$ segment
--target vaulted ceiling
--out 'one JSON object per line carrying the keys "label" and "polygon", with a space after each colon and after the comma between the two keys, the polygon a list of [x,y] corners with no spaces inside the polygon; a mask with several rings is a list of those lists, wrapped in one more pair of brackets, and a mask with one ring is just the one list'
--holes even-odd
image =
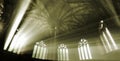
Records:
{"label": "vaulted ceiling", "polygon": [[[32,0],[32,1],[23,18],[21,23],[18,28],[18,31],[16,31],[15,35],[18,35],[18,41],[21,41],[21,39],[26,38],[28,38],[23,41],[29,42],[28,45],[34,45],[35,42],[42,40],[48,40],[52,38],[54,38],[55,35],[58,35],[55,37],[59,38],[64,37],[68,38],[65,36],[75,35],[74,37],[82,37],[86,36],[86,34],[97,34],[98,32],[99,24],[100,20],[104,20],[106,23],[108,25],[112,28],[114,28],[114,26],[119,27],[119,25],[120,21],[118,21],[120,12],[119,11],[120,9],[119,4],[120,6],[120,1],[118,0],[109,0],[111,1],[103,0],[99,0],[101,1],[96,0],[92,1],[94,0]],[[16,9],[17,1],[13,0],[5,0],[4,7],[5,5],[3,17],[5,24],[6,22],[6,27],[9,27],[9,24],[11,24],[11,21],[10,20],[13,14],[15,13],[14,11],[15,7]],[[109,25],[110,24],[111,24],[113,25]]]}

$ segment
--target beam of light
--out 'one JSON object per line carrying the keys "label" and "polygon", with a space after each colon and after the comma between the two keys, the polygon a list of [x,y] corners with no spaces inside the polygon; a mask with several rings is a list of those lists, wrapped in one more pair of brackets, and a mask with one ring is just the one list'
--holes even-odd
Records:
{"label": "beam of light", "polygon": [[88,56],[86,45],[84,42],[83,49],[84,47],[85,59],[89,59]]}
{"label": "beam of light", "polygon": [[114,17],[115,20],[117,25],[120,26],[120,22],[119,17],[117,13],[113,4],[112,0],[100,0],[104,7],[108,12],[110,14]]}
{"label": "beam of light", "polygon": [[[35,36],[38,35],[40,33],[39,31],[41,30],[41,34],[44,30],[48,30],[48,28],[45,28],[48,27],[48,23],[44,21],[46,21],[46,19],[45,16],[41,17],[39,19],[33,18],[34,17],[34,13],[30,14],[28,16],[27,18],[26,17],[24,23],[22,24],[22,26],[20,26],[20,31],[17,32],[17,34],[16,34],[18,38],[15,38],[15,40],[14,41],[12,40],[10,45],[12,48],[9,48],[9,51],[11,51],[14,50],[15,54],[17,52],[17,53],[21,52],[21,50],[24,50],[22,48],[25,47],[25,45],[32,43],[33,41],[32,42],[28,40],[32,39]],[[27,37],[27,39],[23,41],[22,38],[24,38]],[[36,21],[33,21],[33,20],[41,20],[36,22]],[[34,30],[34,34],[31,34],[31,32],[33,32],[33,30]],[[28,41],[29,41],[29,43],[24,43]],[[34,30],[34,29],[38,28],[37,30]],[[37,15],[35,15],[36,16],[38,17]],[[33,23],[31,24],[31,22]],[[43,21],[41,22],[41,21]],[[45,25],[43,26],[43,25]],[[45,29],[43,30],[43,29]],[[20,35],[18,36],[18,35]],[[23,36],[24,35],[24,37]],[[14,42],[14,41],[16,41]],[[42,15],[42,14],[41,15]],[[41,26],[41,27],[40,27]],[[24,34],[25,34],[25,35]],[[29,35],[29,36],[28,35]],[[21,36],[22,36],[22,37]],[[13,38],[14,39],[14,38]],[[23,44],[22,43],[23,43]],[[12,45],[12,46],[11,46]],[[17,46],[16,46],[17,45]],[[19,45],[19,46],[18,46]]]}
{"label": "beam of light", "polygon": [[13,51],[14,48],[17,42],[17,40],[18,36],[16,35],[15,35],[11,44],[8,50],[9,51]]}
{"label": "beam of light", "polygon": [[29,38],[25,38],[25,35],[27,34],[24,34],[21,36],[19,38],[19,34],[16,34],[17,37],[18,35],[18,37],[15,38],[15,36],[11,44],[9,50],[12,46],[13,49],[12,49],[14,53],[20,54],[21,51],[23,47],[26,42],[26,40]]}
{"label": "beam of light", "polygon": [[[13,20],[13,23],[7,36],[5,41],[6,41],[4,46],[4,50],[7,50],[8,47],[10,42],[11,42],[12,39],[14,34],[16,31],[16,30],[18,27],[27,9],[29,5],[31,0],[24,0],[24,2],[23,0],[21,4],[20,4],[18,12],[17,12],[15,17],[11,20]],[[16,9],[18,9],[17,7]]]}
{"label": "beam of light", "polygon": [[[15,45],[13,47],[13,52],[16,53],[20,53],[18,52],[19,50],[20,41],[18,40],[21,38],[16,39],[15,37],[14,42],[15,40]],[[23,38],[22,40],[24,40]]]}
{"label": "beam of light", "polygon": [[[26,35],[32,32],[31,31],[26,32],[24,34],[21,34],[23,32],[23,28],[19,30],[19,32],[16,33],[15,37],[13,39],[10,46],[8,50],[11,51],[13,50],[14,53],[16,53],[17,52],[19,54],[24,46],[27,44],[27,40],[30,39],[32,37],[32,35],[29,35],[29,37]],[[31,28],[30,29],[31,29]],[[27,36],[27,37],[26,36]],[[26,38],[25,38],[26,37]]]}
{"label": "beam of light", "polygon": [[32,57],[33,58],[37,57],[36,56],[36,54],[38,47],[37,49],[37,45],[35,45],[33,50]]}
{"label": "beam of light", "polygon": [[40,51],[39,55],[40,60],[42,56],[42,46],[39,47],[41,47],[39,53]]}
{"label": "beam of light", "polygon": [[[21,51],[25,44],[26,45],[27,44],[27,40],[30,39],[30,38],[32,35],[27,36],[28,33],[31,33],[31,31],[26,32],[23,34],[21,34],[23,30],[20,30],[15,36],[12,41],[10,45],[10,48],[7,50],[12,51],[12,49],[14,53],[20,54]],[[25,37],[26,37],[26,38],[25,39]]]}
{"label": "beam of light", "polygon": [[92,57],[90,49],[88,42],[86,46],[88,53],[89,59],[92,59]]}
{"label": "beam of light", "polygon": [[106,52],[107,54],[109,51],[106,45],[105,41],[100,33],[100,38],[102,42]]}
{"label": "beam of light", "polygon": [[82,57],[82,61],[83,60],[85,59],[84,52],[83,46],[80,47],[81,51],[82,55],[81,53]]}
{"label": "beam of light", "polygon": [[105,27],[105,31],[110,39],[111,43],[112,42],[114,49],[118,49],[118,48],[116,44],[114,41],[114,40],[111,35],[108,29],[106,28]]}
{"label": "beam of light", "polygon": [[79,60],[83,59],[82,58],[81,55],[82,54],[80,48],[80,46],[78,46],[78,48]]}
{"label": "beam of light", "polygon": [[81,53],[82,59],[80,60],[84,60],[85,58],[84,52],[84,48],[83,45],[84,47],[83,43],[83,39],[81,39],[80,45],[81,43],[81,48],[80,46],[81,51],[82,55]]}
{"label": "beam of light", "polygon": [[66,46],[67,45],[61,44],[60,45],[58,48],[58,61],[61,60],[59,61],[64,60],[69,60],[69,55],[68,50]]}
{"label": "beam of light", "polygon": [[[29,32],[24,32],[24,34],[21,34],[19,35],[23,35],[17,39],[16,38],[17,42],[16,45],[19,47],[14,47],[18,49],[17,51],[21,52],[22,48],[25,47],[25,46],[29,40],[33,38],[33,36],[34,36],[39,33],[35,31],[35,33],[28,36],[26,35],[30,34],[31,31],[27,31]],[[41,30],[41,32],[42,32],[42,31]],[[25,37],[26,37],[26,38],[25,39]],[[18,43],[18,44],[17,45],[17,43]],[[15,53],[16,53],[16,52],[15,51]]]}
{"label": "beam of light", "polygon": [[62,57],[62,52],[63,52],[61,48],[60,49],[60,60],[64,59],[62,58],[63,56]]}
{"label": "beam of light", "polygon": [[65,48],[66,54],[66,60],[69,60],[69,55],[67,47]]}
{"label": "beam of light", "polygon": [[[15,35],[13,38],[13,39],[8,50],[8,51],[12,51],[15,47],[16,49],[16,45],[19,43],[26,42],[22,40],[25,39],[26,35],[29,33],[31,33],[31,31],[25,32],[24,34],[20,34],[22,33],[24,29],[22,27]],[[30,30],[30,29],[29,28],[29,30]]]}
{"label": "beam of light", "polygon": [[19,42],[16,42],[14,48],[13,49],[13,53],[17,53],[19,45]]}
{"label": "beam of light", "polygon": [[[12,41],[13,43],[11,43],[10,47],[13,47],[13,49],[12,49],[14,53],[17,53],[18,50],[20,45],[20,41],[19,41],[19,38],[15,38],[15,39],[13,39],[13,41]],[[24,39],[22,39],[23,41]],[[13,44],[14,43],[14,44]]]}
{"label": "beam of light", "polygon": [[117,25],[119,25],[120,27],[120,21],[117,13],[112,2],[112,0],[107,1],[109,0],[104,0],[107,2],[108,8],[109,9],[111,10],[112,15],[114,15]]}
{"label": "beam of light", "polygon": [[[22,30],[19,31],[19,32],[16,34],[17,37],[14,37],[13,40],[10,46],[9,46],[12,47],[14,51],[14,53],[18,52],[19,55],[19,52],[21,52],[22,48],[24,47],[25,44],[28,44],[26,43],[28,39],[30,39],[30,38],[32,35],[29,35],[29,37],[26,35],[32,32],[31,31],[26,32],[24,34],[21,34],[22,33]],[[31,28],[30,28],[31,29]],[[27,37],[26,36],[27,36]],[[26,38],[25,37],[26,37]]]}
{"label": "beam of light", "polygon": [[29,38],[27,38],[23,37],[18,40],[18,45],[17,50],[18,48],[17,54],[21,54],[20,53],[22,50],[24,46],[27,42],[26,40]]}
{"label": "beam of light", "polygon": [[38,48],[36,55],[36,58],[39,58],[40,50],[41,47],[39,45]]}
{"label": "beam of light", "polygon": [[86,54],[86,59],[92,59],[92,55],[91,54],[89,45],[87,41],[87,40],[84,39],[84,46],[86,50],[85,52]]}
{"label": "beam of light", "polygon": [[[29,32],[33,32],[34,31],[34,34],[37,34],[40,33],[39,31],[41,30],[41,31],[44,31],[44,28],[46,30],[45,26],[46,27],[46,25],[48,25],[48,23],[46,21],[47,18],[46,18],[46,13],[45,12],[47,11],[43,7],[41,8],[41,7],[39,7],[39,6],[41,6],[42,4],[39,5],[39,4],[33,3],[36,4],[38,6],[37,8],[34,8],[34,9],[27,13],[27,17],[25,19],[24,23],[23,23],[21,28],[24,28],[22,30],[24,30],[24,33],[26,33],[28,35],[29,34],[30,35],[30,33]],[[40,10],[38,10],[38,7],[40,8]],[[39,15],[36,15],[37,12]],[[37,30],[33,30],[37,28]],[[29,41],[31,43],[31,41]],[[38,12],[38,11],[40,11]],[[43,26],[43,25],[45,25]],[[40,28],[42,28],[40,29]],[[32,35],[34,35],[32,34]],[[39,2],[39,1],[38,1]],[[33,6],[34,7],[34,6]],[[36,7],[36,6],[35,6]],[[31,22],[32,22],[32,23]],[[46,23],[45,22],[46,22]],[[23,32],[22,32],[23,33]],[[42,33],[42,32],[41,32]]]}
{"label": "beam of light", "polygon": [[112,48],[109,42],[109,41],[106,36],[104,32],[102,32],[102,34],[104,38],[109,49],[109,51],[112,51]]}
{"label": "beam of light", "polygon": [[64,44],[61,44],[61,51],[62,59],[60,60],[64,60]]}
{"label": "beam of light", "polygon": [[47,55],[47,50],[46,46],[44,46],[43,57],[43,59],[45,59]]}
{"label": "beam of light", "polygon": [[66,55],[65,47],[64,45],[62,51],[63,49],[63,54],[62,52],[63,56],[63,60],[66,60],[65,54]]}
{"label": "beam of light", "polygon": [[42,59],[44,49],[42,45],[41,47],[40,54],[40,59]]}

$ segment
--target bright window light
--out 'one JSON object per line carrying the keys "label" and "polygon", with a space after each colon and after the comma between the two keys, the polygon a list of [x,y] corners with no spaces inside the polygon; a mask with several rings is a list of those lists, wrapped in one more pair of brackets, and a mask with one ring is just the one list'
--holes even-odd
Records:
{"label": "bright window light", "polygon": [[118,49],[118,48],[113,38],[112,39],[112,34],[111,36],[110,32],[106,26],[104,26],[103,19],[100,23],[100,29],[101,27],[100,32],[101,33],[100,36],[101,40],[105,49],[107,53],[112,51]]}
{"label": "bright window light", "polygon": [[109,31],[106,27],[105,30],[110,40],[113,45],[114,49],[118,49],[117,45],[116,44]]}
{"label": "bright window light", "polygon": [[[35,44],[32,56],[33,58],[42,59],[46,59],[47,57],[47,50],[46,46],[43,41],[39,42],[38,42]],[[37,47],[36,48],[36,46],[37,46]]]}
{"label": "bright window light", "polygon": [[106,41],[105,43],[104,38],[100,33],[100,38],[102,42],[106,52],[107,52],[108,54],[109,50],[106,45]]}
{"label": "bright window light", "polygon": [[58,60],[61,60],[59,61],[64,60],[69,60],[69,55],[67,46],[63,44],[60,44],[60,47],[59,45],[57,51],[58,49]]}
{"label": "bright window light", "polygon": [[11,17],[14,19],[12,19],[13,21],[13,22],[10,28],[10,31],[8,31],[8,34],[5,41],[6,41],[4,46],[4,50],[7,50],[8,47],[17,29],[23,17],[23,16],[25,13],[29,5],[31,0],[23,0],[19,7],[15,9],[17,10],[18,9],[20,10],[16,11],[16,15],[15,17]]}
{"label": "bright window light", "polygon": [[33,51],[32,57],[34,58],[36,55],[37,50],[38,48],[37,47],[39,46],[35,45]]}
{"label": "bright window light", "polygon": [[92,56],[90,50],[89,45],[87,41],[88,40],[82,39],[81,40],[79,43],[78,47],[79,59],[82,60],[87,60],[92,59]]}
{"label": "bright window light", "polygon": [[109,41],[106,36],[104,32],[102,33],[107,45],[110,51],[112,51],[112,48],[109,42]]}

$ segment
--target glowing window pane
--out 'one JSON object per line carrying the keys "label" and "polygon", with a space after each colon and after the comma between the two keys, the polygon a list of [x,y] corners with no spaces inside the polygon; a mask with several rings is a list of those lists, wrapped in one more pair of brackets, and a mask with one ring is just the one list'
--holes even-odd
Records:
{"label": "glowing window pane", "polygon": [[36,57],[37,47],[37,45],[34,46],[32,57],[34,57],[32,58]]}
{"label": "glowing window pane", "polygon": [[112,37],[112,36],[109,31],[107,27],[105,27],[103,21],[101,21],[100,24],[100,34],[101,32],[100,37],[102,42],[105,49],[107,53],[112,51],[118,49],[118,48],[113,38]]}
{"label": "glowing window pane", "polygon": [[87,41],[88,40],[82,39],[81,40],[79,43],[78,47],[79,59],[81,60],[85,60],[92,59],[91,53],[90,50],[89,45]]}
{"label": "glowing window pane", "polygon": [[[32,57],[35,58],[42,59],[46,59],[47,55],[47,50],[46,46],[42,40],[41,42],[37,42],[34,48]],[[37,47],[36,48],[36,46],[37,46]]]}
{"label": "glowing window pane", "polygon": [[68,56],[69,52],[68,54],[68,47],[67,49],[66,45],[62,44],[60,44],[60,47],[59,45],[57,51],[58,49],[58,60],[69,60],[69,54]]}

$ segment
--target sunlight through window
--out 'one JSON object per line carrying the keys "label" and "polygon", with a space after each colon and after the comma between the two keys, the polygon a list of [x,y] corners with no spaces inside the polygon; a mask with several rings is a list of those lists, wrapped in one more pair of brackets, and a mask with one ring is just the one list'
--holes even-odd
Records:
{"label": "sunlight through window", "polygon": [[58,60],[61,60],[59,61],[64,60],[69,60],[69,58],[68,49],[66,45],[62,44],[61,43],[59,47],[58,45]]}
{"label": "sunlight through window", "polygon": [[79,59],[82,60],[87,60],[92,59],[92,55],[91,54],[89,45],[87,41],[88,40],[82,39],[81,40],[79,43],[78,47]]}
{"label": "sunlight through window", "polygon": [[45,45],[43,41],[40,42],[36,42],[36,45],[35,43],[34,48],[32,56],[34,58],[42,59],[46,59],[47,57],[47,50],[46,43]]}

